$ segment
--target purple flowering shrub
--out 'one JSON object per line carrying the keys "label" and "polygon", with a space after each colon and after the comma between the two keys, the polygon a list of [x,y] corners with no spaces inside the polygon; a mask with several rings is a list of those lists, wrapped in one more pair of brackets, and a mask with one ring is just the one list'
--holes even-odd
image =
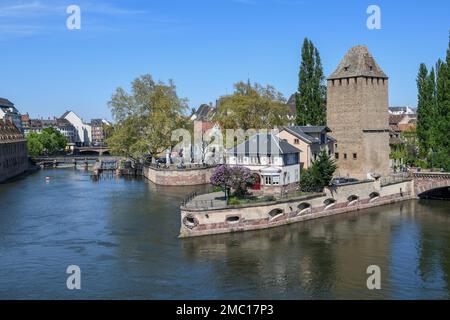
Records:
{"label": "purple flowering shrub", "polygon": [[247,192],[248,187],[252,186],[254,182],[251,172],[248,168],[241,166],[235,166],[231,167],[224,165],[219,165],[215,170],[212,175],[210,180],[212,185],[221,187],[225,189],[233,189],[235,196],[240,197],[244,196]]}

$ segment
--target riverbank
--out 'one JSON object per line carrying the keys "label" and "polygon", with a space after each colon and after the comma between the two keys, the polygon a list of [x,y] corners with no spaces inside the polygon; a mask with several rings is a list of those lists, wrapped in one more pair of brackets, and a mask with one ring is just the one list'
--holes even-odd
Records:
{"label": "riverbank", "polygon": [[181,215],[181,224],[179,237],[191,237],[225,233],[237,232],[271,228],[293,223],[355,211],[398,202],[415,198],[413,183],[411,180],[400,181],[382,186],[380,180],[377,181],[365,181],[343,184],[333,188],[325,188],[324,193],[253,204],[237,205],[208,206],[207,201],[205,206],[198,208],[187,203],[180,207]]}

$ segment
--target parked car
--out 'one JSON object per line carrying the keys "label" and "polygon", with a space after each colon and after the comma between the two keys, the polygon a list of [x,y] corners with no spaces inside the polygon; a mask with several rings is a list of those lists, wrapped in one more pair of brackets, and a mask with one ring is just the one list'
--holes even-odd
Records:
{"label": "parked car", "polygon": [[349,178],[339,177],[335,177],[337,178],[333,178],[330,183],[332,185],[337,185],[347,183],[353,182],[357,182],[358,180],[354,178]]}
{"label": "parked car", "polygon": [[156,161],[157,163],[162,164],[166,164],[166,158],[160,157],[162,158],[158,158]]}

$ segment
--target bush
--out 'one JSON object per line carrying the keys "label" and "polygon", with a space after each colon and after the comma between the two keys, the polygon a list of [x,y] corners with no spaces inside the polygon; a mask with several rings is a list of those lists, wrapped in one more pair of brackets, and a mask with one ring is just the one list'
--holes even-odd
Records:
{"label": "bush", "polygon": [[337,167],[334,161],[327,155],[325,151],[322,151],[319,155],[318,159],[314,161],[309,169],[302,171],[300,183],[300,187],[301,191],[306,192],[322,192],[324,187],[328,186],[332,179],[334,173]]}

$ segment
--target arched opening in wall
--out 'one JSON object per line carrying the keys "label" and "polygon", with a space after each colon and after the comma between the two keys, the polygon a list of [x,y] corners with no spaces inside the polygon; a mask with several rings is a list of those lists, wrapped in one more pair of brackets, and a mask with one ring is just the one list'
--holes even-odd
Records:
{"label": "arched opening in wall", "polygon": [[327,198],[329,199],[324,200],[324,202],[323,202],[325,206],[325,208],[323,209],[327,210],[335,206],[336,202],[336,200],[332,198]]}
{"label": "arched opening in wall", "polygon": [[310,203],[305,202],[298,204],[299,215],[311,213],[312,207]]}
{"label": "arched opening in wall", "polygon": [[370,200],[368,201],[372,202],[377,200],[380,196],[381,195],[377,192],[373,192],[369,194],[369,198]]}
{"label": "arched opening in wall", "polygon": [[418,194],[419,199],[430,199],[445,200],[449,200],[450,198],[450,186],[443,186],[445,187],[440,187],[432,189],[429,190],[422,193]]}
{"label": "arched opening in wall", "polygon": [[268,214],[271,220],[276,218],[282,215],[283,215],[283,210],[278,208],[271,210]]}
{"label": "arched opening in wall", "polygon": [[189,214],[183,218],[183,223],[187,228],[191,229],[195,228],[198,224],[198,220],[193,216]]}
{"label": "arched opening in wall", "polygon": [[240,221],[240,217],[238,216],[229,216],[226,218],[226,222],[231,223],[238,223]]}
{"label": "arched opening in wall", "polygon": [[106,155],[110,155],[110,152],[109,151],[105,151],[101,154],[105,156]]}
{"label": "arched opening in wall", "polygon": [[356,204],[358,202],[359,198],[357,195],[352,195],[347,198],[348,202],[348,206],[350,206]]}

